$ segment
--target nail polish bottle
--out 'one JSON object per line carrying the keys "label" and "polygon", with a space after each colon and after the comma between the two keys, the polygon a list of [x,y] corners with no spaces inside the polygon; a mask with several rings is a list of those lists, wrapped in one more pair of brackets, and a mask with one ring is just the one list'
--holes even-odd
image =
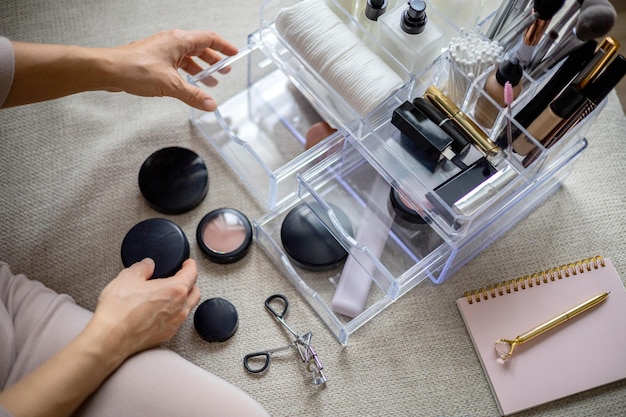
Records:
{"label": "nail polish bottle", "polygon": [[[379,27],[379,18],[385,14],[385,13],[395,9],[402,0],[333,0],[345,9],[349,15],[356,19],[362,29],[366,32],[375,37],[378,37]],[[361,33],[359,29],[356,33]]]}
{"label": "nail polish bottle", "polygon": [[379,17],[385,13],[388,5],[388,0],[367,0],[365,7],[364,14],[366,18],[372,21],[377,21]]}
{"label": "nail polish bottle", "polygon": [[336,2],[342,6],[351,14],[356,18],[358,14],[358,10],[363,10],[364,4],[365,4],[367,0],[335,0]]}
{"label": "nail polish bottle", "polygon": [[429,22],[426,11],[426,3],[422,0],[409,0],[407,7],[400,7],[379,17],[379,23],[378,34],[381,42],[410,72],[415,73],[423,69],[436,58],[444,41],[444,37],[441,30],[433,23]]}
{"label": "nail polish bottle", "polygon": [[484,4],[490,0],[431,0],[428,2],[442,14],[449,17],[458,27],[468,29],[474,27],[478,24],[484,10],[494,10],[498,7],[500,2],[492,0],[493,6]]}
{"label": "nail polish bottle", "polygon": [[[522,86],[521,79],[523,70],[517,58],[514,57],[509,60],[502,62],[496,70],[488,76],[484,86],[484,93],[491,97],[501,108],[506,106],[504,98],[504,86],[506,82],[510,82],[513,88],[513,99],[517,98],[522,90]],[[480,95],[476,103],[474,113],[474,118],[483,128],[490,129],[492,128],[500,112],[500,108],[494,106],[492,102],[483,95]]]}
{"label": "nail polish bottle", "polygon": [[364,5],[364,7],[357,11],[357,19],[368,32],[372,34],[376,33],[378,24],[378,20],[387,10],[389,0],[367,0]]}

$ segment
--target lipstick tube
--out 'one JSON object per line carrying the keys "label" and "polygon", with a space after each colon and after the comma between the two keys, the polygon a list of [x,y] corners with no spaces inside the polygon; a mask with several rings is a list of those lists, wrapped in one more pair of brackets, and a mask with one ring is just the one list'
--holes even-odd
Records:
{"label": "lipstick tube", "polygon": [[422,112],[410,102],[406,101],[393,112],[391,122],[396,127],[408,138],[417,145],[427,159],[436,164],[445,159],[451,160],[457,155],[452,149],[453,139]]}
{"label": "lipstick tube", "polygon": [[450,119],[454,121],[461,129],[470,138],[473,143],[486,157],[490,158],[495,157],[501,154],[501,149],[483,132],[479,126],[475,123],[464,113],[446,96],[434,85],[428,88],[424,95],[429,100]]}
{"label": "lipstick tube", "polygon": [[448,118],[426,98],[418,97],[413,100],[413,105],[419,109],[430,119],[449,135],[453,140],[453,149],[456,153],[461,155],[466,153],[470,146],[470,142],[462,130],[457,125],[457,124]]}
{"label": "lipstick tube", "polygon": [[599,44],[597,53],[598,59],[593,61],[593,66],[588,70],[583,70],[580,77],[576,77],[575,81],[581,89],[587,86],[586,85],[597,77],[611,61],[619,49],[620,47],[620,43],[611,37],[607,37]]}
{"label": "lipstick tube", "polygon": [[507,166],[490,177],[470,192],[454,203],[453,210],[457,213],[461,215],[471,216],[501,190],[518,176],[518,172],[509,165]]}

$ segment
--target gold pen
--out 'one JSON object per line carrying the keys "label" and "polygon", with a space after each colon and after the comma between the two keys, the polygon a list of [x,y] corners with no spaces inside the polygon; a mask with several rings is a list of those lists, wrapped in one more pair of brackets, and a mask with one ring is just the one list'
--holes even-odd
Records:
{"label": "gold pen", "polygon": [[559,325],[604,301],[608,297],[609,293],[605,292],[594,297],[570,309],[563,313],[540,325],[518,336],[514,340],[500,339],[495,342],[495,349],[497,353],[502,360],[506,360],[512,355],[515,348],[519,345]]}

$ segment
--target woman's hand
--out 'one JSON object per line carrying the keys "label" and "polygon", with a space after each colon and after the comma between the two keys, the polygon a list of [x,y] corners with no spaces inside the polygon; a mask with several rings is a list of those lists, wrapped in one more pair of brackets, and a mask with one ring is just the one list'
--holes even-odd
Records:
{"label": "woman's hand", "polygon": [[206,31],[193,31],[171,30],[158,33],[147,38],[124,46],[113,48],[112,87],[111,92],[116,89],[140,96],[168,96],[177,98],[193,107],[212,112],[216,107],[215,101],[200,89],[195,87],[182,78],[177,70],[180,69],[192,75],[196,74],[201,71],[201,67],[191,57],[197,57],[209,64],[213,64],[222,59],[223,55],[231,56],[237,53],[237,48],[214,32]]}
{"label": "woman's hand", "polygon": [[197,272],[194,260],[187,260],[180,271],[173,277],[150,280],[154,267],[153,260],[144,260],[125,269],[105,287],[99,298],[95,313],[83,331],[67,345],[36,369],[0,393],[0,404],[16,416],[64,417],[71,415],[86,398],[98,388],[105,379],[131,355],[167,341],[174,335],[193,307],[199,302],[200,294],[196,284]]}
{"label": "woman's hand", "polygon": [[174,97],[196,108],[208,111],[215,111],[217,104],[209,95],[185,80],[177,70],[182,70],[192,75],[197,74],[201,69],[194,57],[210,64],[218,62],[224,55],[231,56],[238,52],[235,46],[212,31],[194,31],[170,30],[161,32],[128,45],[110,48],[90,48],[79,46],[12,42],[15,58],[15,72],[12,85],[4,105],[8,107],[44,101],[82,92],[99,90],[114,91],[124,91],[131,94],[148,97]]}
{"label": "woman's hand", "polygon": [[184,262],[182,269],[172,277],[149,280],[154,270],[154,262],[150,259],[146,259],[125,269],[103,289],[100,295],[93,319],[89,326],[99,326],[107,330],[114,339],[120,355],[127,357],[135,353],[158,345],[171,339],[188,316],[190,312],[200,301],[200,292],[196,284],[197,270],[195,262],[190,259]]}

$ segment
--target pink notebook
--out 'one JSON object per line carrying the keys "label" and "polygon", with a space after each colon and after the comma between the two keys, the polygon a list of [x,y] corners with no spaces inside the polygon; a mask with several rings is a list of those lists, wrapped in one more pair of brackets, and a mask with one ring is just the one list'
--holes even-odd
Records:
{"label": "pink notebook", "polygon": [[[623,283],[610,260],[597,257],[498,284],[465,294],[457,303],[502,415],[508,415],[579,392],[626,378],[626,291]],[[516,347],[511,357],[504,361],[495,353],[494,342],[500,338],[512,339],[593,297],[605,292],[611,292],[604,301],[560,325]]]}

